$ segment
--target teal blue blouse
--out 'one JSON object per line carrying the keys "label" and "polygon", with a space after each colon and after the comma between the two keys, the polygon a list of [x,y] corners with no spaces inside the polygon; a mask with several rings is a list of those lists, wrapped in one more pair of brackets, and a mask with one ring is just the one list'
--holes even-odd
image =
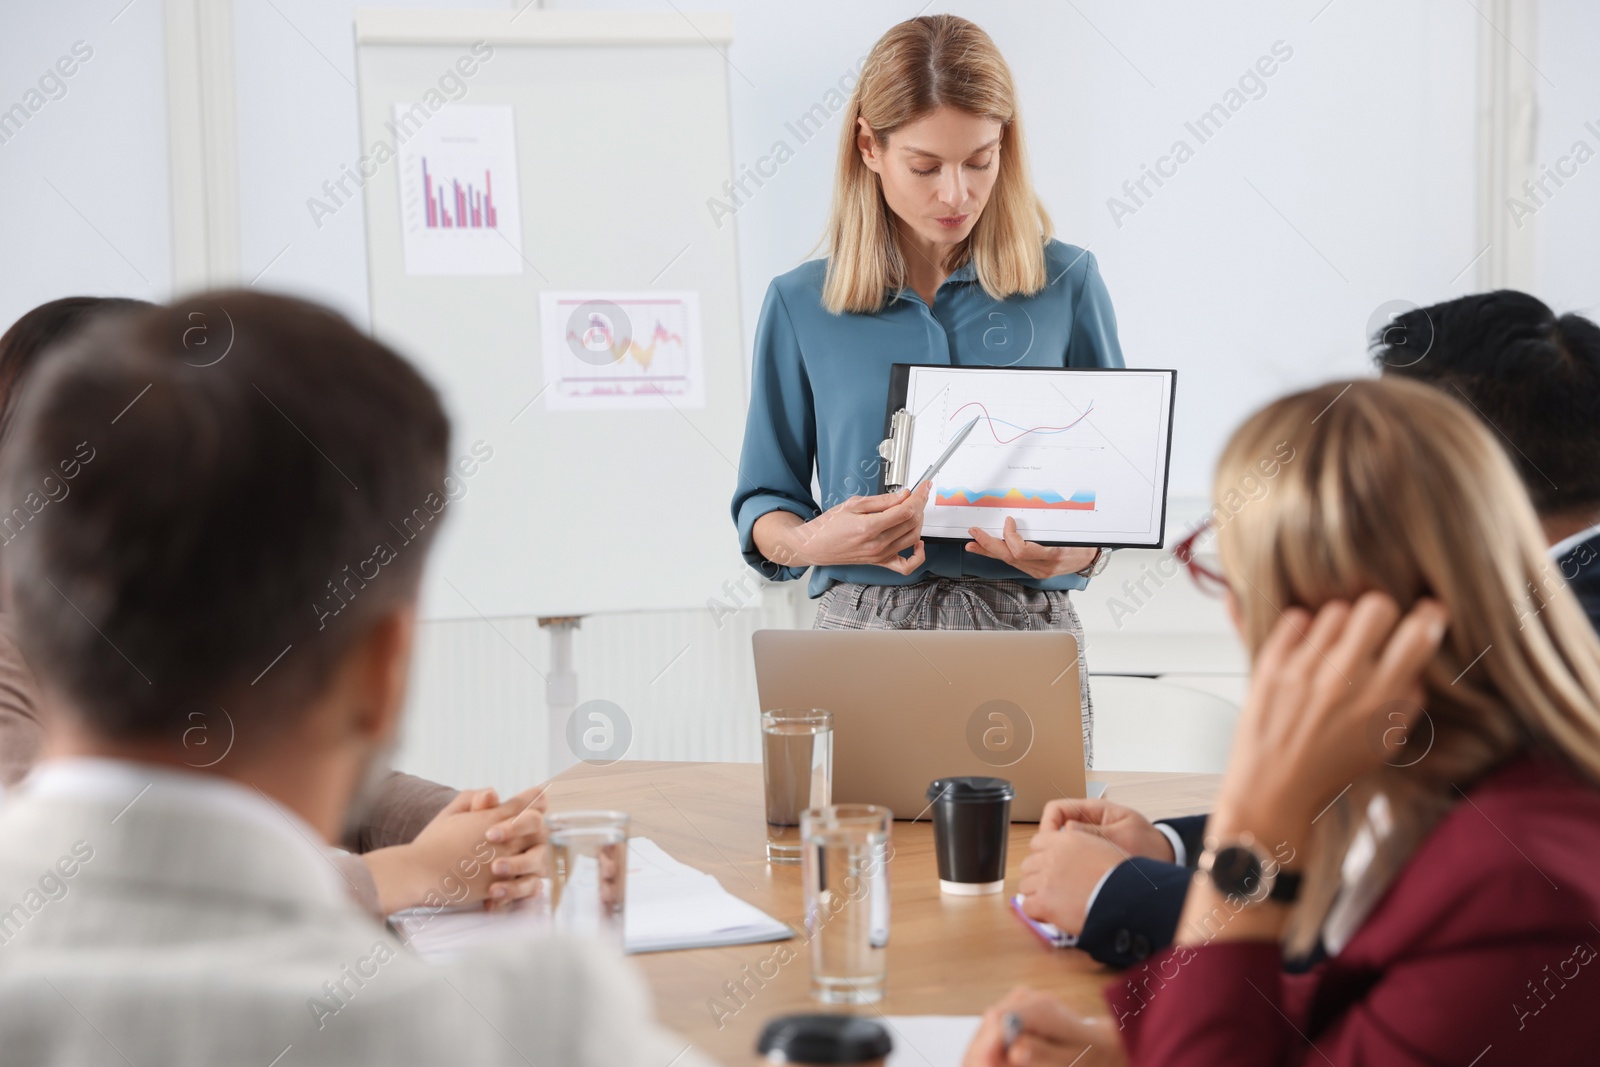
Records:
{"label": "teal blue blouse", "polygon": [[[852,496],[877,494],[881,461],[876,449],[883,436],[891,364],[1064,367],[1122,367],[1113,308],[1092,253],[1052,239],[1045,247],[1049,283],[1036,294],[995,301],[983,290],[970,263],[953,272],[937,291],[931,309],[913,289],[901,289],[877,314],[830,314],[821,303],[826,260],[812,260],[773,280],[766,294],[756,332],[751,399],[732,510],[745,560],[771,580],[800,578],[805,568],[783,567],[764,558],[753,544],[752,527],[759,516],[781,508],[808,520]],[[925,565],[909,576],[873,565],[814,567],[808,594],[817,598],[835,581],[905,585],[930,575],[1010,579],[1040,589],[1082,589],[1087,580],[1075,574],[1037,580],[999,561],[966,552],[962,543],[928,542]],[[822,499],[813,491],[813,468]]]}

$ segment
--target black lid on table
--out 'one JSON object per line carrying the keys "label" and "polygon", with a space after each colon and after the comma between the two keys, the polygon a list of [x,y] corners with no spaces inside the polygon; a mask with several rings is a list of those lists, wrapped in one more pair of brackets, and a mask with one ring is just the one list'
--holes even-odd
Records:
{"label": "black lid on table", "polygon": [[780,1062],[800,1064],[858,1064],[884,1059],[892,1049],[892,1042],[885,1028],[872,1020],[841,1014],[802,1014],[776,1018],[768,1022],[758,1042],[757,1051]]}
{"label": "black lid on table", "polygon": [[925,798],[931,801],[946,801],[957,802],[1007,800],[1015,798],[1015,791],[1011,782],[1003,778],[979,776],[960,776],[935,779],[928,787]]}

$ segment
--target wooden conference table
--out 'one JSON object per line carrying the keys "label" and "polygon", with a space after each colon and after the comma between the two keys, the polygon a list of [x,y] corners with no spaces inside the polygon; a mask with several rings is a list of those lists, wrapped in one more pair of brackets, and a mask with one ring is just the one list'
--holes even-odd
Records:
{"label": "wooden conference table", "polygon": [[[1051,949],[1031,933],[1008,908],[1035,825],[1013,824],[1008,852],[1006,892],[977,898],[943,896],[938,889],[931,822],[896,822],[893,829],[892,903],[886,999],[874,1006],[847,1009],[864,1015],[976,1015],[1018,984],[1052,991],[1080,1011],[1105,1012],[1100,990],[1115,975],[1080,952]],[[580,764],[552,780],[551,810],[600,807],[630,812],[633,835],[649,837],[677,859],[716,876],[727,890],[803,931],[803,907],[798,865],[769,865],[765,859],[765,826],[760,763],[627,762],[601,767]],[[793,941],[632,956],[649,981],[658,1019],[714,1060],[726,1064],[755,1063],[755,1042],[766,1020],[781,1014],[825,1010],[809,997],[809,946]],[[1219,784],[1219,775],[1129,772],[1091,772],[1090,779],[1108,782],[1106,797],[1157,818],[1208,810]],[[743,983],[746,991],[730,997],[726,982]]]}

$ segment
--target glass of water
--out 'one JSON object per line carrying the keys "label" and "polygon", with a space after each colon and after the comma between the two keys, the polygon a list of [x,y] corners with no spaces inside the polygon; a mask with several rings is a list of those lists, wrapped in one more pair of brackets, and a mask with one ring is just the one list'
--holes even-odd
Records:
{"label": "glass of water", "polygon": [[801,855],[800,814],[808,809],[827,807],[831,802],[832,714],[823,709],[777,709],[762,713],[762,734],[767,830],[767,859],[774,863],[798,863]]}
{"label": "glass of water", "polygon": [[811,995],[826,1004],[870,1004],[881,1000],[885,992],[890,914],[889,864],[892,815],[888,808],[872,805],[838,805],[804,811],[801,817],[802,866],[807,932],[811,948]]}
{"label": "glass of water", "polygon": [[629,815],[614,811],[573,811],[547,815],[551,873],[550,911],[553,927],[559,934],[597,939],[622,951],[624,938]]}

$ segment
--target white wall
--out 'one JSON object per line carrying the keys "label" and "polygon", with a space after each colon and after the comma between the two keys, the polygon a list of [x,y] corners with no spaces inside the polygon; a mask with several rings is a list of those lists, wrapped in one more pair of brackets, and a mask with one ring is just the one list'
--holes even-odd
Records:
{"label": "white wall", "polygon": [[1542,0],[1538,15],[1535,83],[1539,94],[1533,163],[1536,175],[1545,167],[1566,171],[1573,176],[1549,181],[1537,199],[1521,196],[1522,205],[1534,209],[1530,216],[1515,208],[1517,216],[1534,232],[1535,292],[1558,312],[1577,312],[1593,318],[1600,314],[1600,170],[1600,68],[1594,61],[1595,45],[1600,42],[1600,7],[1587,0]]}
{"label": "white wall", "polygon": [[[148,1],[125,8],[126,0],[95,0],[70,4],[7,3],[0,17],[0,113],[19,106],[32,112],[24,119],[0,117],[0,330],[39,302],[73,294],[116,295],[158,300],[168,297],[171,270],[162,5]],[[40,87],[40,79],[61,74],[56,64],[65,58],[72,75]]]}

